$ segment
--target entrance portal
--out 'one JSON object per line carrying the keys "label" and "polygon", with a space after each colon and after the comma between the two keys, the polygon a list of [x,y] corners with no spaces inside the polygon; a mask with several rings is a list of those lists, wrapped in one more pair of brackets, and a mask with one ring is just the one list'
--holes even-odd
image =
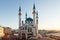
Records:
{"label": "entrance portal", "polygon": [[26,40],[26,34],[24,33],[22,33],[22,40]]}

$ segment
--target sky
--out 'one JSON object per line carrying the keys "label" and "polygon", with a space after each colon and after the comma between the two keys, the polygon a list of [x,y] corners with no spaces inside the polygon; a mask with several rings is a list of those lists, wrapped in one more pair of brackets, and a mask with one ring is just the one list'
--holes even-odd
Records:
{"label": "sky", "polygon": [[18,19],[19,15],[18,17],[19,10],[18,12],[19,8],[19,6],[21,6],[22,12],[22,19],[24,22],[25,18],[26,11],[28,16],[28,17],[32,17],[33,19],[33,14],[32,13],[33,9],[33,5],[35,2],[36,10],[37,10],[39,15],[38,14],[39,19],[37,20],[39,20],[39,24],[38,28],[40,31],[40,29],[44,30],[42,29],[47,30],[60,30],[60,0],[0,0],[0,25],[5,27],[9,27],[15,29],[19,27],[18,25],[19,23],[19,17]]}

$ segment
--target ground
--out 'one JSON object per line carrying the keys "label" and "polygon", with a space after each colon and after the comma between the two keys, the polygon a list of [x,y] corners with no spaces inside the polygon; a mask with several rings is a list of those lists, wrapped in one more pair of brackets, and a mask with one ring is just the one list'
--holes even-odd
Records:
{"label": "ground", "polygon": [[[51,36],[47,37],[49,36],[42,36],[44,37],[40,37],[37,39],[27,39],[30,40],[60,40],[59,38],[60,38],[60,37],[56,38],[57,37]],[[2,37],[2,40],[22,40],[20,38],[15,37],[17,36],[11,35],[4,35],[6,36]],[[24,40],[26,39],[22,39],[23,40]]]}
{"label": "ground", "polygon": [[[4,40],[22,40],[18,38],[3,38],[5,39],[1,39]],[[56,39],[44,38],[40,38],[38,39],[37,40],[54,40]],[[37,39],[27,39],[30,40],[35,40]],[[24,38],[23,40],[25,40]]]}

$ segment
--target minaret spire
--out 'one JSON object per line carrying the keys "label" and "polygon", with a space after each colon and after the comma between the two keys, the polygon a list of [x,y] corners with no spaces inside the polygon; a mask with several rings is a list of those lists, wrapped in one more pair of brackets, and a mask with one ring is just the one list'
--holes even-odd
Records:
{"label": "minaret spire", "polygon": [[21,10],[21,5],[19,8],[19,27],[21,27],[21,13],[22,15]]}
{"label": "minaret spire", "polygon": [[21,5],[19,8],[19,11],[21,11]]}
{"label": "minaret spire", "polygon": [[36,11],[35,13],[36,7],[35,9],[35,4],[33,4],[33,25],[35,25],[35,17]]}
{"label": "minaret spire", "polygon": [[35,7],[35,3],[34,2],[33,9],[37,9]]}

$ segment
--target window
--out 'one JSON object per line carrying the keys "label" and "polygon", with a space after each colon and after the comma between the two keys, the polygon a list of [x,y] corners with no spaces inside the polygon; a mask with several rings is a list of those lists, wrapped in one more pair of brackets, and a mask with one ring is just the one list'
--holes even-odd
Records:
{"label": "window", "polygon": [[28,32],[32,32],[32,28],[30,26],[28,29]]}
{"label": "window", "polygon": [[25,26],[25,30],[27,30],[27,26]]}
{"label": "window", "polygon": [[32,28],[30,28],[30,32],[32,32]]}
{"label": "window", "polygon": [[24,31],[24,26],[23,29]]}
{"label": "window", "polygon": [[29,29],[28,27],[28,31],[29,33]]}
{"label": "window", "polygon": [[31,26],[33,26],[32,24]]}

